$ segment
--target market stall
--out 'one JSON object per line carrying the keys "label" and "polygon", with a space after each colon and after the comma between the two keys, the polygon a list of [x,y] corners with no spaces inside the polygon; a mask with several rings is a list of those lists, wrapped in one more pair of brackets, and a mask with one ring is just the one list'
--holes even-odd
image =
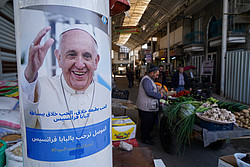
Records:
{"label": "market stall", "polygon": [[0,116],[1,114],[0,121],[0,166],[4,166],[9,167],[14,166],[16,167],[23,166],[22,159],[21,133],[20,131],[21,125],[20,119],[19,104],[19,99],[18,86],[17,81],[0,81]]}
{"label": "market stall", "polygon": [[217,149],[227,146],[225,145],[231,140],[229,139],[250,138],[249,114],[250,110],[247,106],[237,103],[220,101],[211,97],[197,100],[196,96],[193,96],[191,92],[186,91],[182,91],[175,95],[161,100],[160,120],[159,124],[161,143],[166,152],[171,153],[183,152],[186,143],[190,143],[190,138],[192,138],[194,134],[199,134],[203,142],[205,147],[210,146]]}
{"label": "market stall", "polygon": [[112,98],[112,108],[120,109],[124,110],[123,116],[124,115],[125,117],[127,110],[137,110],[137,106],[130,100],[120,99]]}

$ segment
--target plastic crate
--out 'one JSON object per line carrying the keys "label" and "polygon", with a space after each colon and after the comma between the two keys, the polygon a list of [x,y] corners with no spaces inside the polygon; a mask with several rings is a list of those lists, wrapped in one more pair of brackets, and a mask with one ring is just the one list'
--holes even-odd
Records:
{"label": "plastic crate", "polygon": [[211,122],[210,122],[200,119],[200,125],[201,127],[206,129],[210,131],[220,131],[233,130],[234,128],[234,123],[223,124],[219,124]]}

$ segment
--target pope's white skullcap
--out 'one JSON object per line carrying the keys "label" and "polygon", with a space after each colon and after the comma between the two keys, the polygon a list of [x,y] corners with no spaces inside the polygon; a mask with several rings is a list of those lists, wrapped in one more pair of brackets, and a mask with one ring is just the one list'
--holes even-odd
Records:
{"label": "pope's white skullcap", "polygon": [[94,33],[94,29],[92,25],[88,24],[74,24],[72,25],[71,25],[65,29],[64,29],[60,35],[60,36],[64,33],[68,31],[77,29],[82,30],[86,32],[93,38],[97,45],[97,41]]}

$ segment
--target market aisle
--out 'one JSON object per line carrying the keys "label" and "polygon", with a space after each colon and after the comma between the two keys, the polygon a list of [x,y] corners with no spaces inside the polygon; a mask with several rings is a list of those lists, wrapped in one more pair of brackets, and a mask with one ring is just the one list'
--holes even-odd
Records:
{"label": "market aisle", "polygon": [[[169,154],[164,151],[161,145],[160,140],[158,129],[157,125],[156,125],[153,132],[154,140],[156,145],[152,146],[144,144],[142,144],[138,138],[139,134],[137,134],[137,140],[140,146],[147,147],[151,148],[153,155],[155,159],[162,159],[167,167],[215,167],[218,165],[218,161],[219,157],[233,154],[237,152],[249,152],[250,148],[250,140],[248,139],[231,140],[229,145],[225,149],[217,150],[213,150],[209,148],[204,148],[203,143],[200,137],[197,137],[192,140],[191,146],[187,145],[184,155]],[[128,88],[128,82],[125,76],[121,77],[116,77],[116,81],[117,89],[124,90],[128,90],[130,94],[129,95],[129,99],[135,103],[137,98],[138,90],[138,86],[134,86],[133,88]],[[137,112],[133,111],[129,112],[128,111],[128,115],[133,117],[137,117]],[[223,99],[222,97],[219,98]]]}

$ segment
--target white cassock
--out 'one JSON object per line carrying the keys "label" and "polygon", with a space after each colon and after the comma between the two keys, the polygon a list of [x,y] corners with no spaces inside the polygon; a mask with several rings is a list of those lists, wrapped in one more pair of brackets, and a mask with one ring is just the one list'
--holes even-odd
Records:
{"label": "white cassock", "polygon": [[[69,129],[88,126],[107,120],[111,115],[111,94],[109,90],[102,85],[95,81],[93,81],[85,91],[76,91],[69,87],[64,79],[63,75],[52,77],[42,77],[33,83],[29,84],[26,80],[21,80],[22,92],[22,99],[25,122],[25,126],[30,128],[51,130],[64,129]],[[38,166],[42,164],[48,166],[66,166],[73,165],[80,166],[84,163],[87,166],[101,166],[106,161],[112,161],[104,157],[106,156],[104,155],[111,154],[111,143],[109,146],[94,154],[99,154],[98,159],[94,160],[89,156],[75,160],[59,162],[43,162],[30,159],[29,166]],[[35,84],[38,102],[34,102],[34,96]],[[67,119],[71,116],[71,120]],[[99,158],[103,156],[103,160]],[[70,116],[67,114],[72,113]],[[112,163],[110,162],[110,167]]]}

